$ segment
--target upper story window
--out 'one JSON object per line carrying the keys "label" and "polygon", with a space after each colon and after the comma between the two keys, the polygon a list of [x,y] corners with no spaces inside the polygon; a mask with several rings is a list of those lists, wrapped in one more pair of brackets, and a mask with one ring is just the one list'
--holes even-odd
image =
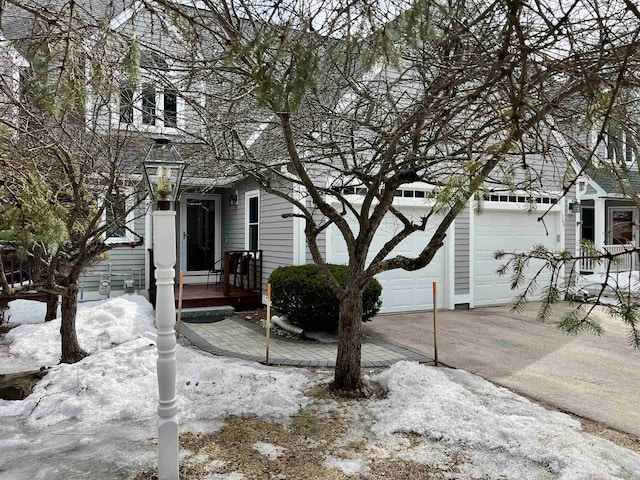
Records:
{"label": "upper story window", "polygon": [[611,125],[608,128],[604,138],[606,147],[606,159],[618,163],[631,163],[635,161],[635,156],[636,144],[633,135],[627,129],[617,126]]}
{"label": "upper story window", "polygon": [[158,128],[178,128],[179,113],[182,108],[182,103],[178,90],[172,85],[176,79],[163,59],[156,53],[142,52],[140,62],[140,66],[142,70],[143,81],[135,88],[123,82],[119,95],[119,123],[125,124]]}

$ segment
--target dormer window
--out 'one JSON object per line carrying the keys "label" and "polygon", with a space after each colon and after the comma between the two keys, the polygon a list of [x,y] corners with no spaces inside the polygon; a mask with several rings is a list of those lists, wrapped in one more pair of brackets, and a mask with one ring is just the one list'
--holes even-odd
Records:
{"label": "dormer window", "polygon": [[120,123],[129,124],[133,124],[134,114],[134,90],[130,87],[125,85],[120,88],[120,96],[119,109]]}
{"label": "dormer window", "polygon": [[632,134],[627,129],[617,126],[613,125],[609,126],[605,135],[606,155],[607,160],[617,163],[633,163],[635,160],[635,153],[636,145]]}
{"label": "dormer window", "polygon": [[151,85],[146,85],[142,90],[142,123],[146,125],[156,125],[156,93],[155,88]]}
{"label": "dormer window", "polygon": [[179,118],[178,114],[182,104],[178,91],[172,84],[175,79],[165,61],[157,54],[147,54],[141,54],[140,64],[144,79],[140,86],[134,88],[128,84],[123,83],[119,93],[119,108],[118,117],[120,124],[131,125],[138,127],[151,127],[160,129],[169,128],[178,128]]}

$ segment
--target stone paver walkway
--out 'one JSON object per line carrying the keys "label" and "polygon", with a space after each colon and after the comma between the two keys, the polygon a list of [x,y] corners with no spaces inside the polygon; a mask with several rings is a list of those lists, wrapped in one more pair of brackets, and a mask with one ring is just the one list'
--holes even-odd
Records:
{"label": "stone paver walkway", "polygon": [[[181,334],[196,346],[215,355],[228,356],[256,362],[265,362],[265,331],[260,327],[236,318],[229,318],[215,323],[182,323]],[[335,367],[337,345],[312,341],[288,339],[271,335],[269,364],[276,365],[311,367]],[[410,360],[425,363],[430,362],[431,358],[403,347],[397,346],[378,339],[366,339],[362,345],[362,367],[385,367],[402,360]]]}

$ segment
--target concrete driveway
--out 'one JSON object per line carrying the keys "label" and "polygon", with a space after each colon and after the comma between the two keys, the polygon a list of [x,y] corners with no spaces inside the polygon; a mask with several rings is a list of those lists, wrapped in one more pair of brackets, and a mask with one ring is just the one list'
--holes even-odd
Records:
{"label": "concrete driveway", "polygon": [[[597,315],[606,332],[599,338],[587,332],[576,336],[569,336],[558,330],[555,324],[538,322],[535,317],[538,304],[530,304],[524,313],[511,313],[508,306],[479,308],[471,310],[438,311],[438,359],[447,365],[477,374],[493,382],[570,412],[605,424],[619,430],[640,436],[640,353],[629,346],[627,339],[628,331],[620,320],[610,318],[600,310]],[[420,313],[379,315],[364,325],[364,332],[428,355],[433,356],[433,312]],[[553,312],[559,318],[562,306]]]}

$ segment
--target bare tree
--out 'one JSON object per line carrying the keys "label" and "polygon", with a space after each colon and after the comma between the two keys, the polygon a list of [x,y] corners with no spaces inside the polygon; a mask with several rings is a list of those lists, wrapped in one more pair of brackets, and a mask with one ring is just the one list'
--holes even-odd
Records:
{"label": "bare tree", "polygon": [[[126,70],[122,60],[129,51],[114,49],[117,43],[101,20],[71,1],[47,4],[9,1],[3,14],[5,22],[9,13],[21,28],[11,47],[21,54],[22,62],[5,63],[0,93],[2,108],[0,129],[3,147],[0,153],[0,235],[27,258],[31,266],[31,285],[21,287],[49,292],[53,298],[62,297],[62,340],[61,363],[73,363],[87,355],[78,343],[75,326],[79,277],[83,269],[99,261],[113,245],[105,244],[105,237],[114,230],[127,228],[125,220],[143,198],[132,174],[137,159],[131,157],[131,151],[143,152],[142,147],[136,150],[131,132],[118,129],[103,115],[113,103],[112,97],[119,91],[114,72]],[[3,293],[11,293],[5,281]],[[132,246],[143,239],[133,237]]]}
{"label": "bare tree", "polygon": [[[474,195],[494,189],[535,191],[547,189],[550,179],[567,191],[578,173],[570,167],[573,154],[556,134],[561,125],[584,118],[605,86],[614,98],[637,66],[637,19],[628,4],[611,2],[605,7],[581,0],[565,4],[554,2],[489,1],[295,2],[259,3],[203,0],[196,9],[161,1],[199,51],[190,72],[209,86],[210,102],[201,110],[209,128],[202,138],[221,160],[232,162],[244,174],[254,178],[268,191],[291,202],[305,221],[305,236],[314,259],[341,301],[339,343],[334,385],[339,389],[357,392],[362,386],[360,366],[360,327],[363,288],[374,275],[393,269],[417,270],[429,264],[443,244],[448,228]],[[331,224],[340,230],[349,253],[349,279],[343,288],[328,271],[317,239]],[[421,181],[433,187],[426,201],[431,210],[420,218],[410,217],[394,205],[394,195],[402,186]],[[411,235],[431,227],[431,239],[416,258],[394,254],[394,248]],[[372,241],[383,220],[391,214],[401,227],[378,251],[371,251]],[[361,205],[354,206],[349,195],[357,192],[363,196]]]}

